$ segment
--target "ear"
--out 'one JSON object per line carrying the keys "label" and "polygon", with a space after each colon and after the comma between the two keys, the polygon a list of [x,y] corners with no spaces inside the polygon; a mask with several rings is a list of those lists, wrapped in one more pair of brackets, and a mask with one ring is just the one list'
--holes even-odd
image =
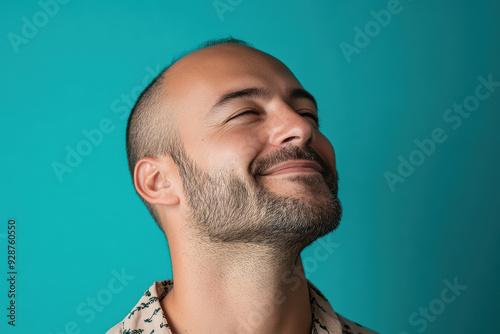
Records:
{"label": "ear", "polygon": [[173,168],[175,168],[175,164],[167,158],[155,158],[147,157],[138,161],[135,167],[134,174],[134,184],[137,191],[147,202],[157,205],[177,205],[180,200],[177,190],[173,185],[172,178],[175,174]]}

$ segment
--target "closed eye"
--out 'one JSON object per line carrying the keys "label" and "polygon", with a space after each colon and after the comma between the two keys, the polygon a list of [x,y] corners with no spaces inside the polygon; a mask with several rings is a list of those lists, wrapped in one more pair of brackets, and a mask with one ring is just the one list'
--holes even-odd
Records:
{"label": "closed eye", "polygon": [[230,121],[241,117],[255,115],[260,115],[258,111],[251,109],[247,110],[245,110],[236,114],[232,116],[226,120],[226,123]]}
{"label": "closed eye", "polygon": [[[236,114],[232,116],[226,120],[226,123],[238,118],[248,116],[252,116],[259,115],[261,114],[257,111],[253,109],[249,109]],[[307,117],[313,120],[313,121],[318,128],[319,126],[319,119],[317,115],[307,109],[301,109],[296,112],[303,117]],[[304,112],[300,111],[304,110]]]}
{"label": "closed eye", "polygon": [[302,112],[300,111],[303,109],[296,111],[303,117],[308,117],[312,119],[319,128],[319,119],[317,115],[315,113],[306,111]]}

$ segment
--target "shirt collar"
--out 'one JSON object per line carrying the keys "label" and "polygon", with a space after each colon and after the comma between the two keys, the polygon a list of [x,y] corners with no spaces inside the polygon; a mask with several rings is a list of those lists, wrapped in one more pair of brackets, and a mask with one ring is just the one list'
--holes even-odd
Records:
{"label": "shirt collar", "polygon": [[[148,333],[153,330],[159,334],[171,334],[170,328],[160,303],[172,288],[173,284],[173,280],[165,280],[163,281],[156,281],[145,293],[133,309],[121,323],[113,328],[120,329],[120,333]],[[312,314],[312,325],[311,334],[337,334],[348,333],[344,329],[348,329],[351,322],[336,314],[326,298],[313,284],[308,281],[309,294]],[[107,333],[112,334],[111,330]],[[369,331],[365,333],[374,333]]]}

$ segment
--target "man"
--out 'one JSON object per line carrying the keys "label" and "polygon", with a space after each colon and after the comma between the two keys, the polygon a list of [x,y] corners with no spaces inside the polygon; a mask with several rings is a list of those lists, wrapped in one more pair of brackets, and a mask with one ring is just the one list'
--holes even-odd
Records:
{"label": "man", "polygon": [[124,320],[107,333],[297,333],[375,333],[336,314],[326,299],[305,277],[300,255],[305,246],[337,228],[341,215],[341,207],[337,195],[337,179],[334,150],[327,138],[319,131],[316,102],[285,65],[275,58],[232,38],[209,42],[174,62],[151,83],[140,96],[129,118],[127,129],[127,151],[130,169],[136,190],[167,237],[172,261],[173,279],[154,283]]}

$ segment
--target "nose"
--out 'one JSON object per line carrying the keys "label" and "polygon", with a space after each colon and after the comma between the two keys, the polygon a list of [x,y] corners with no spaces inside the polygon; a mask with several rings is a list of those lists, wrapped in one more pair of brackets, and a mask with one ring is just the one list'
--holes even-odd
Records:
{"label": "nose", "polygon": [[282,146],[286,144],[292,144],[300,146],[304,146],[312,141],[315,136],[315,129],[312,120],[308,120],[306,117],[299,114],[287,104],[283,103],[272,112],[271,125],[269,140],[273,146]]}

